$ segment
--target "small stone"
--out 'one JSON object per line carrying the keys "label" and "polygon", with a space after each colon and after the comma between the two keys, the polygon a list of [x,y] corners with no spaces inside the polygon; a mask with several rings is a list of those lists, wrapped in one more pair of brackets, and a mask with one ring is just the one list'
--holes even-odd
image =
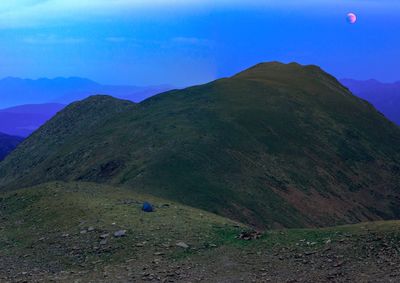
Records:
{"label": "small stone", "polygon": [[94,227],[90,227],[86,230],[89,232],[93,231],[96,229]]}
{"label": "small stone", "polygon": [[87,230],[82,230],[81,229],[80,234],[86,234],[87,232]]}
{"label": "small stone", "polygon": [[306,256],[312,255],[318,252],[316,251],[308,251],[304,253]]}
{"label": "small stone", "polygon": [[247,231],[240,233],[240,235],[238,237],[239,239],[246,240],[246,241],[259,239],[262,235],[260,232],[256,231]]}
{"label": "small stone", "polygon": [[105,233],[107,234],[103,234],[99,236],[101,240],[102,239],[105,239],[109,237],[109,233]]}
{"label": "small stone", "polygon": [[107,239],[104,239],[100,241],[100,245],[106,245],[107,243]]}
{"label": "small stone", "polygon": [[340,261],[336,263],[332,266],[337,267],[341,267],[344,263],[344,261]]}
{"label": "small stone", "polygon": [[186,249],[190,248],[188,247],[190,246],[183,242],[179,242],[175,244],[177,245],[175,246],[180,247]]}
{"label": "small stone", "polygon": [[116,231],[114,234],[114,237],[118,237],[117,238],[126,236],[126,230],[118,230],[120,231]]}

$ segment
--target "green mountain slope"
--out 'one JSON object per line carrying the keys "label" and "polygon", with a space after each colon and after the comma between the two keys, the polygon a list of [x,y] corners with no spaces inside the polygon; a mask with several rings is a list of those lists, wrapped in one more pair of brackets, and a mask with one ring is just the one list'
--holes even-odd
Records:
{"label": "green mountain slope", "polygon": [[0,165],[0,183],[4,190],[55,180],[81,180],[125,185],[133,190],[148,193],[214,212],[253,225],[273,227],[299,227],[331,225],[400,217],[400,129],[387,120],[368,103],[355,97],[334,78],[315,66],[303,66],[296,64],[265,63],[256,66],[233,77],[182,90],[172,91],[158,95],[139,104],[134,104],[102,96],[95,97],[69,106],[27,140]]}

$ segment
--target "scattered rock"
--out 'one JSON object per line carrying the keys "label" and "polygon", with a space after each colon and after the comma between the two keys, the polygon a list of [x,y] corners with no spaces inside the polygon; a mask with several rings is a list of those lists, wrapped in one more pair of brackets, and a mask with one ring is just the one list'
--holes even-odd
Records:
{"label": "scattered rock", "polygon": [[240,233],[241,234],[237,237],[240,239],[247,240],[254,240],[258,239],[263,235],[260,232],[256,231],[247,231]]}
{"label": "scattered rock", "polygon": [[117,203],[120,204],[125,205],[138,204],[139,202],[132,199],[123,199],[125,200],[121,200]]}
{"label": "scattered rock", "polygon": [[332,266],[337,267],[341,267],[344,263],[344,261],[340,261],[336,263]]}
{"label": "scattered rock", "polygon": [[86,230],[89,232],[93,231],[96,229],[94,227],[90,227]]}
{"label": "scattered rock", "polygon": [[186,249],[190,248],[188,247],[190,246],[183,242],[179,242],[175,244],[177,245],[175,246],[180,247]]}
{"label": "scattered rock", "polygon": [[100,245],[106,245],[107,243],[107,239],[104,239],[100,241]]}
{"label": "scattered rock", "polygon": [[109,233],[105,233],[107,234],[103,234],[99,236],[101,240],[102,239],[105,239],[109,237]]}
{"label": "scattered rock", "polygon": [[114,234],[114,237],[118,237],[117,238],[126,236],[126,230],[118,230],[120,231],[116,231]]}
{"label": "scattered rock", "polygon": [[82,230],[81,229],[80,234],[86,234],[87,232],[87,230]]}

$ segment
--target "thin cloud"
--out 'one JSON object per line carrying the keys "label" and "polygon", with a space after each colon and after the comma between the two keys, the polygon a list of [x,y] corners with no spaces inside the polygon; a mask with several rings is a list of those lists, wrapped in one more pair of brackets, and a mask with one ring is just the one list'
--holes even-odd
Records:
{"label": "thin cloud", "polygon": [[128,41],[131,39],[124,37],[108,37],[104,39],[107,41],[113,43],[123,43]]}
{"label": "thin cloud", "polygon": [[208,46],[212,46],[213,44],[214,43],[210,40],[201,38],[193,37],[176,37],[172,39],[172,42],[175,43],[187,45],[195,45]]}
{"label": "thin cloud", "polygon": [[87,40],[83,38],[67,37],[61,37],[53,35],[39,35],[37,36],[32,36],[26,37],[22,39],[23,42],[28,44],[43,45],[66,44],[75,44],[82,43],[86,41]]}

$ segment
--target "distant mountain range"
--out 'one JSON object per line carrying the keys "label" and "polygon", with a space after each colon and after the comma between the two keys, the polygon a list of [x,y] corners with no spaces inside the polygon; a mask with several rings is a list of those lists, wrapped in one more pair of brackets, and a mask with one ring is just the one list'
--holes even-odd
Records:
{"label": "distant mountain range", "polygon": [[27,136],[37,129],[64,107],[65,105],[75,101],[84,99],[91,95],[100,94],[107,94],[119,98],[139,102],[155,94],[163,92],[173,88],[166,85],[145,87],[129,86],[112,86],[102,85],[87,79],[74,77],[72,78],[40,79],[36,80],[13,78],[7,78],[0,81],[0,108],[10,105],[19,105],[17,106],[0,110],[0,131],[10,135]]}
{"label": "distant mountain range", "polygon": [[181,90],[174,90],[154,96],[138,104],[106,96],[95,96],[69,105],[22,143],[10,156],[0,163],[0,188],[5,191],[52,181],[85,181],[125,186],[133,190],[176,201],[191,206],[204,209],[257,227],[299,227],[326,226],[364,221],[399,218],[400,182],[400,128],[389,121],[369,103],[355,96],[333,77],[316,66],[271,62],[257,65],[232,77]]}
{"label": "distant mountain range", "polygon": [[383,83],[376,80],[370,80],[362,81],[350,79],[342,79],[341,83],[350,89],[355,95],[368,101],[374,105],[378,110],[384,114],[387,118],[400,125],[400,82],[392,83]]}
{"label": "distant mountain range", "polygon": [[17,147],[20,142],[22,142],[23,138],[14,136],[7,135],[2,133],[0,133],[0,161],[1,161],[12,151]]}
{"label": "distant mountain range", "polygon": [[47,78],[35,80],[9,77],[4,79],[0,80],[0,108],[5,108],[19,105],[32,104],[54,103],[67,104],[75,101],[80,100],[92,95],[103,94],[107,94],[119,98],[138,102],[153,95],[174,88],[166,85],[144,87],[132,86],[123,86],[103,85],[87,79],[77,77],[48,79]]}
{"label": "distant mountain range", "polygon": [[5,109],[0,110],[0,132],[6,133],[6,134],[19,136],[24,137],[28,136],[56,114],[59,111],[66,106],[62,104],[32,104],[30,105],[23,105]]}
{"label": "distant mountain range", "polygon": [[[36,103],[31,104],[21,105],[4,109],[0,109],[0,132],[10,135],[26,137],[36,130],[58,112],[71,102],[84,99],[89,96],[95,94],[106,94],[118,98],[139,102],[156,94],[172,89],[172,87],[167,85],[161,86],[146,87],[126,86],[105,86],[87,79],[73,77],[66,78],[30,80],[14,78],[7,78],[0,81],[0,105],[5,105],[19,102],[23,103]],[[400,82],[394,83],[383,83],[376,80],[371,80],[361,81],[350,79],[343,79],[339,81],[357,96],[366,100],[372,104],[389,119],[400,125]],[[48,103],[51,101],[56,101],[61,103]],[[41,102],[46,102],[42,104],[35,104]]]}

